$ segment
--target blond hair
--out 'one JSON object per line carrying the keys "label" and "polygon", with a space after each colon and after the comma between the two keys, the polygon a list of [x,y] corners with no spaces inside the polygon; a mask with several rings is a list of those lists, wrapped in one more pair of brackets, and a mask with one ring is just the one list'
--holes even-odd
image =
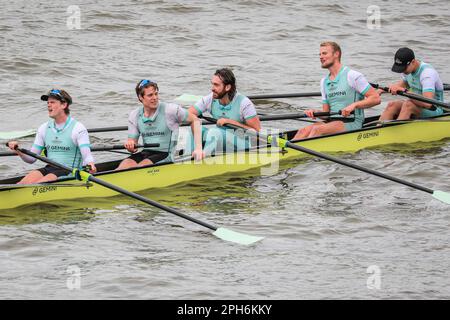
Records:
{"label": "blond hair", "polygon": [[342,52],[342,51],[340,47],[336,42],[330,41],[325,41],[320,44],[320,47],[328,46],[332,47],[333,51],[333,53],[335,52],[339,52],[339,61],[341,60]]}

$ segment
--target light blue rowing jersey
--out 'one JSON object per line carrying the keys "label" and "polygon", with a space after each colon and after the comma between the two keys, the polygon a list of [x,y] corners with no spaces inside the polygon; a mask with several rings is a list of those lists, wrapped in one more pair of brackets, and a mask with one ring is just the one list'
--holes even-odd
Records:
{"label": "light blue rowing jersey", "polygon": [[[346,66],[342,66],[338,74],[334,80],[330,80],[329,75],[323,80],[323,91],[325,94],[325,99],[322,103],[329,104],[331,112],[338,112],[354,102],[360,101],[364,99],[364,94],[370,89],[370,85],[367,83],[366,87],[359,92],[349,84],[348,76],[351,69]],[[354,112],[354,121],[345,124],[347,130],[352,129],[358,129],[362,127],[365,118],[363,109],[357,108]],[[365,78],[363,83],[366,83]]]}
{"label": "light blue rowing jersey", "polygon": [[172,104],[168,104],[161,102],[158,106],[157,110],[153,116],[149,118],[145,117],[144,112],[144,106],[140,107],[130,115],[129,123],[138,130],[133,129],[129,133],[129,138],[138,139],[141,135],[144,144],[159,143],[160,147],[151,148],[152,151],[166,152],[169,154],[167,158],[163,159],[161,162],[173,161],[173,156],[178,138],[179,124],[186,120],[188,115],[188,112],[179,106]]}
{"label": "light blue rowing jersey", "polygon": [[49,121],[45,132],[44,145],[46,149],[47,156],[49,159],[71,168],[76,168],[81,169],[82,165],[82,156],[78,145],[73,142],[72,137],[72,132],[77,122],[77,121],[69,116],[63,128],[58,130],[55,125],[55,121],[53,119]]}
{"label": "light blue rowing jersey", "polygon": [[433,78],[434,79],[428,79],[429,83],[424,85],[427,86],[424,88],[421,78],[422,75],[425,70],[430,69],[435,70],[431,65],[423,62],[421,62],[419,68],[413,73],[407,75],[403,75],[403,78],[407,83],[411,91],[417,94],[421,95],[425,92],[434,92],[434,99],[444,102],[443,84],[436,71]]}
{"label": "light blue rowing jersey", "polygon": [[218,99],[213,99],[211,107],[211,113],[213,118],[217,119],[224,118],[234,120],[240,123],[244,123],[241,116],[241,104],[245,96],[237,93],[233,100],[227,105],[222,105]]}
{"label": "light blue rowing jersey", "polygon": [[[256,110],[252,102],[245,96],[236,91],[234,96],[228,105],[222,105],[219,99],[213,99],[213,93],[203,97],[194,106],[200,116],[205,112],[209,112],[213,118],[217,119],[224,118],[234,120],[240,123],[244,124],[249,120],[257,116]],[[242,130],[235,130],[220,126],[206,128],[204,125],[202,128],[202,138],[205,143],[204,148],[206,154],[213,153],[216,151],[223,152],[238,150],[243,150],[249,148],[251,144],[250,136],[244,135]],[[186,148],[187,152],[192,152],[194,146],[192,133],[190,133],[190,147]]]}

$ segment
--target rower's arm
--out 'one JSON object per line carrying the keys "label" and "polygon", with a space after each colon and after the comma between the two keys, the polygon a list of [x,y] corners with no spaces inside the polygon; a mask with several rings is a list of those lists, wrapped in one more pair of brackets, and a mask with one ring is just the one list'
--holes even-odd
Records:
{"label": "rower's arm", "polygon": [[[188,115],[187,122],[190,123],[192,132],[194,137],[194,142],[195,148],[193,154],[197,161],[205,157],[202,148],[202,132],[201,123],[200,121],[194,113],[194,112],[189,112]],[[195,108],[191,107],[196,113],[197,111]]]}
{"label": "rower's arm", "polygon": [[341,111],[342,116],[347,117],[353,112],[357,109],[364,109],[372,107],[377,105],[381,103],[381,98],[378,92],[372,87],[370,87],[370,89],[364,94],[365,98],[365,99],[358,101],[355,102],[349,105],[343,109]]}
{"label": "rower's arm", "polygon": [[255,117],[246,120],[246,125],[251,128],[258,132],[261,130],[261,125],[260,121],[259,116],[255,116]]}
{"label": "rower's arm", "polygon": [[217,125],[220,126],[224,126],[228,124],[229,124],[246,129],[252,129],[258,132],[261,130],[261,126],[260,121],[258,116],[253,117],[253,118],[246,120],[245,124],[239,122],[234,120],[225,118],[221,118],[217,120]]}
{"label": "rower's arm", "polygon": [[[436,88],[440,86],[439,84],[441,81],[437,72],[437,71],[431,68],[426,68],[422,73],[420,77],[420,81],[422,88],[422,96],[426,98],[433,99],[437,98],[435,96]],[[417,106],[423,108],[429,109],[433,107],[432,104],[419,101],[413,99],[409,99]]]}
{"label": "rower's arm", "polygon": [[[419,107],[428,109],[432,108],[433,105],[429,103],[427,103],[420,101],[412,99],[410,99],[415,105]],[[426,98],[433,99],[435,99],[435,95],[434,92],[423,92],[422,96]]]}
{"label": "rower's arm", "polygon": [[191,106],[188,110],[189,114],[193,114],[194,115],[197,117],[199,116],[199,113],[197,109],[193,106]]}
{"label": "rower's arm", "polygon": [[381,98],[377,91],[372,87],[370,87],[370,89],[364,94],[365,98],[366,99],[356,102],[357,106],[357,108],[361,109],[370,108],[374,106],[379,105],[381,102]]}

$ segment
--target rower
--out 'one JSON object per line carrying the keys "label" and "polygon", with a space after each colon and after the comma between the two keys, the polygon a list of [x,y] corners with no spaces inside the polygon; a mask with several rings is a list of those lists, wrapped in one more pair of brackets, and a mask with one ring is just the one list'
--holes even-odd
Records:
{"label": "rower", "polygon": [[231,70],[227,68],[217,69],[211,80],[211,93],[203,97],[193,106],[189,107],[189,113],[199,117],[206,112],[212,115],[213,119],[217,119],[217,127],[207,129],[202,127],[202,137],[205,144],[205,152],[209,154],[214,153],[217,149],[224,152],[228,151],[243,150],[250,148],[250,137],[238,137],[233,129],[225,130],[224,126],[229,124],[246,129],[252,129],[259,132],[261,129],[261,124],[254,105],[249,98],[238,92],[236,86],[236,80],[235,76]]}
{"label": "rower", "polygon": [[[324,42],[320,44],[320,56],[321,68],[328,69],[329,74],[321,80],[322,107],[322,111],[327,112],[340,112],[345,119],[341,117],[333,118],[318,122],[300,129],[295,136],[294,140],[301,139],[359,129],[362,128],[364,121],[364,109],[378,105],[381,101],[379,94],[370,85],[366,79],[361,73],[351,69],[341,63],[342,52],[340,46],[334,42]],[[313,110],[306,110],[305,114],[314,119]],[[353,112],[353,116],[349,117]]]}
{"label": "rower", "polygon": [[[83,165],[88,165],[90,173],[95,173],[96,169],[90,148],[90,144],[88,132],[84,125],[70,116],[70,111],[69,107],[72,103],[72,98],[65,90],[52,89],[45,95],[40,96],[42,101],[47,101],[48,115],[52,119],[41,125],[38,130],[32,147],[30,151],[39,155],[45,148],[46,156],[50,159],[73,169],[81,169]],[[48,165],[46,167],[32,171],[17,183],[24,184],[42,183],[55,180],[59,177],[68,176],[68,172]],[[7,146],[18,154],[27,163],[33,163],[37,160],[18,151],[18,141],[10,141]]]}
{"label": "rower", "polygon": [[[201,141],[201,127],[198,118],[177,104],[165,103],[159,101],[159,90],[157,82],[145,79],[137,83],[135,90],[138,99],[142,105],[131,112],[129,116],[128,125],[128,138],[124,145],[129,152],[136,153],[121,162],[117,170],[126,169],[138,166],[144,166],[158,163],[173,162],[178,138],[179,125],[185,121],[191,124],[191,128],[194,133],[195,141],[195,148],[192,153],[192,157],[196,160],[200,160],[204,158]],[[137,154],[136,146],[141,135],[144,143],[144,144],[155,143],[159,143],[160,147],[152,149],[145,149]]]}
{"label": "rower", "polygon": [[[413,50],[405,47],[398,50],[395,55],[395,60],[391,70],[397,73],[401,73],[401,80],[396,83],[389,86],[389,92],[393,95],[397,95],[397,91],[404,91],[409,90],[414,93],[431,99],[435,99],[443,102],[443,83],[438,73],[431,65],[416,59]],[[431,104],[411,99],[405,100],[390,101],[381,115],[379,120],[406,120],[412,118],[427,118],[439,115],[444,113],[443,108]],[[385,91],[379,89],[380,94]]]}

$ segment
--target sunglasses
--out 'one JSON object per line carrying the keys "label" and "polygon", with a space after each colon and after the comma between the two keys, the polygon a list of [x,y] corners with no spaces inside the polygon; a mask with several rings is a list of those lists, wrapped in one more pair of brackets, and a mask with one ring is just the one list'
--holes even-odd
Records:
{"label": "sunglasses", "polygon": [[138,88],[140,89],[144,86],[148,85],[152,85],[152,84],[157,86],[157,83],[154,81],[145,79],[143,80],[139,83],[139,84]]}
{"label": "sunglasses", "polygon": [[51,96],[55,96],[60,98],[60,100],[65,102],[66,100],[62,94],[61,91],[56,89],[51,89],[53,90],[49,91],[48,95]]}

